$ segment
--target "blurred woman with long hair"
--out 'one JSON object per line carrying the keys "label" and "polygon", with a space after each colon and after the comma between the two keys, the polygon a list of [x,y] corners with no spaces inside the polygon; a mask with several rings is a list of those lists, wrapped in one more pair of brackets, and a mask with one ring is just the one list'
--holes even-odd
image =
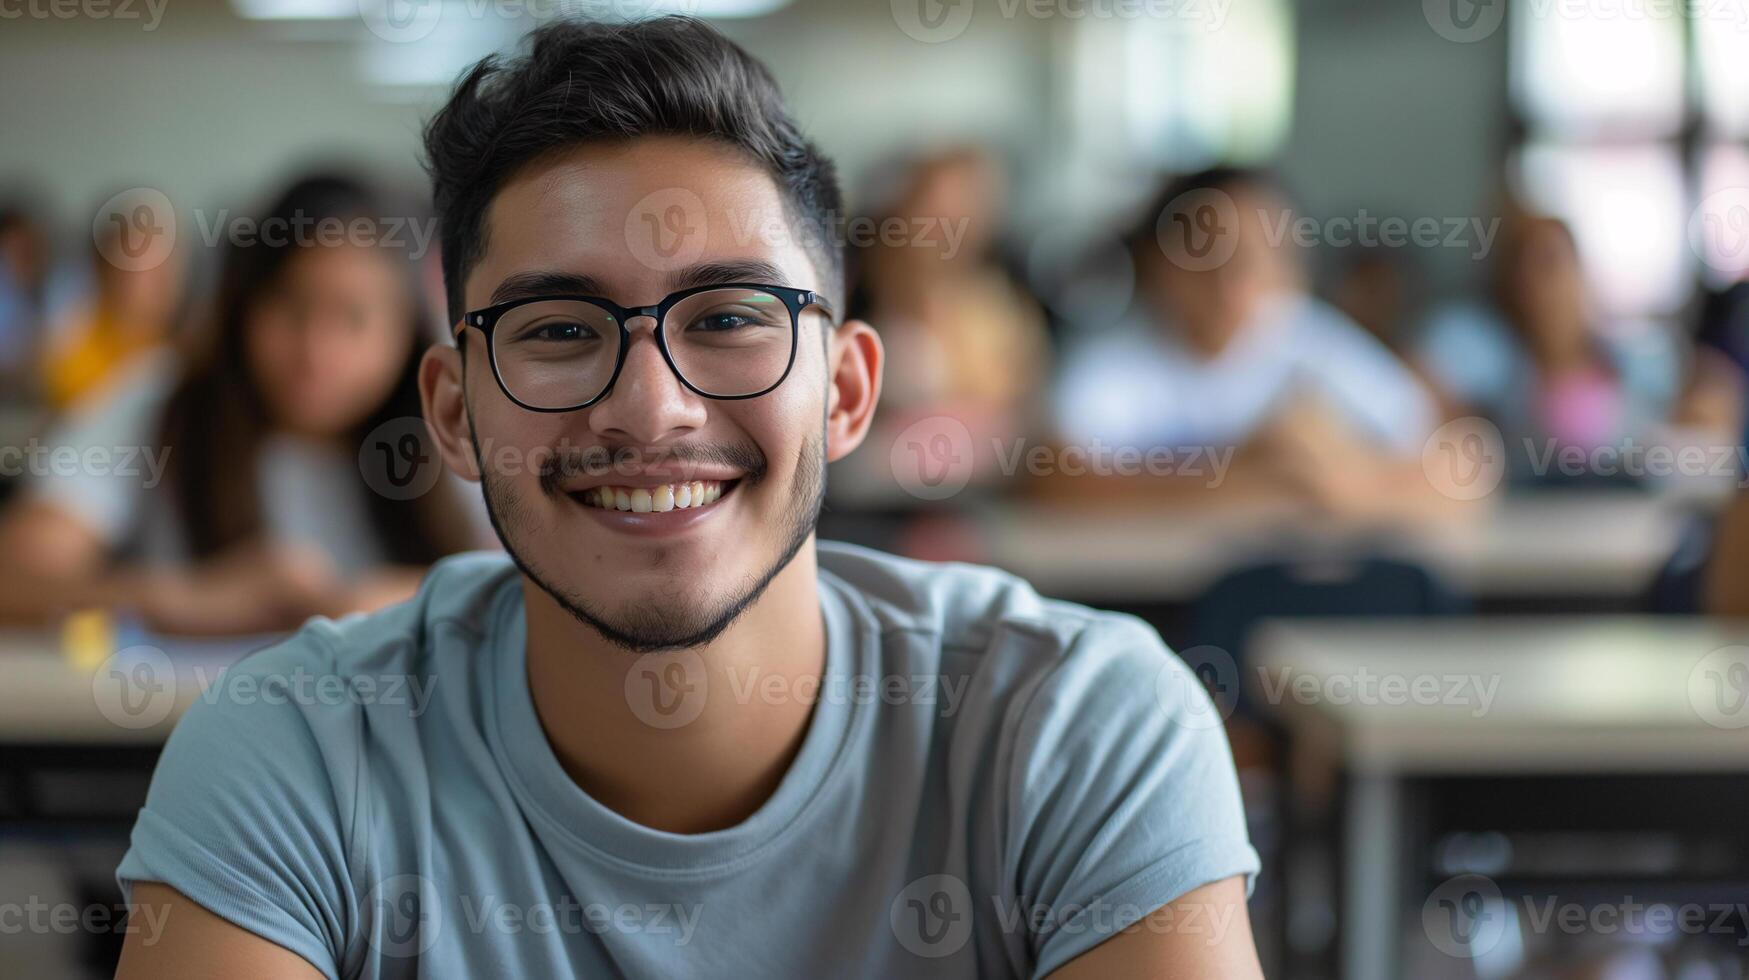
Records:
{"label": "blurred woman with long hair", "polygon": [[432,325],[405,229],[417,216],[363,184],[341,176],[315,176],[290,186],[249,235],[232,235],[207,331],[186,358],[159,357],[138,368],[103,401],[84,408],[43,441],[24,490],[0,518],[0,545],[9,560],[0,572],[0,620],[42,622],[84,608],[123,609],[164,632],[243,632],[289,628],[309,616],[378,606],[411,595],[426,564],[482,541],[480,523],[454,483],[428,470],[440,465],[423,440],[415,371]]}

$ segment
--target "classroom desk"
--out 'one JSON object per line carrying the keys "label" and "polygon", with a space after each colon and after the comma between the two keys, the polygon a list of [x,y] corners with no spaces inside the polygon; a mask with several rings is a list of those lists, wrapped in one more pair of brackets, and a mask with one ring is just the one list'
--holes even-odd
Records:
{"label": "classroom desk", "polygon": [[161,638],[123,649],[102,662],[82,665],[62,654],[58,636],[47,632],[0,630],[0,785],[4,791],[0,822],[59,825],[74,821],[111,819],[110,804],[130,812],[138,800],[105,800],[86,791],[78,802],[64,803],[58,789],[79,772],[144,776],[176,721],[230,663],[276,638],[260,637],[191,640]]}
{"label": "classroom desk", "polygon": [[[1663,776],[1749,770],[1749,707],[1737,699],[1749,693],[1732,664],[1749,664],[1749,630],[1692,619],[1622,617],[1510,618],[1418,621],[1277,620],[1259,627],[1245,684],[1254,701],[1291,730],[1295,785],[1327,785],[1335,772],[1344,774],[1346,793],[1340,849],[1346,856],[1339,931],[1344,976],[1352,980],[1384,980],[1395,975],[1404,876],[1395,863],[1405,852],[1405,787],[1409,781],[1479,775],[1648,773]],[[1359,678],[1436,679],[1432,698],[1356,696],[1348,685]],[[1484,712],[1481,684],[1495,685]],[[1282,682],[1301,677],[1300,695]],[[1462,695],[1455,688],[1461,678],[1473,678]]]}
{"label": "classroom desk", "polygon": [[1444,574],[1458,587],[1482,596],[1628,599],[1645,589],[1672,552],[1692,503],[1633,491],[1533,492],[1506,499],[1478,524],[1389,532],[1354,525],[1328,524],[1310,527],[1281,513],[1238,509],[1189,514],[1169,510],[1085,509],[1043,504],[999,504],[979,512],[978,521],[990,551],[990,562],[1026,577],[1044,594],[1089,602],[1180,602],[1192,599],[1222,574],[1248,562],[1286,555],[1324,555],[1362,549],[1414,560]]}

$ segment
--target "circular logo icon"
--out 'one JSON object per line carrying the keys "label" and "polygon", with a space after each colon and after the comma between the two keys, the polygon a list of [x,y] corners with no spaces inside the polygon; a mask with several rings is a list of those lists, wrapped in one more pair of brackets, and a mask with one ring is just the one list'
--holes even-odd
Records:
{"label": "circular logo icon", "polygon": [[949,41],[961,35],[968,27],[974,11],[974,0],[890,0],[893,19],[901,31],[914,40],[931,44]]}
{"label": "circular logo icon", "polygon": [[890,905],[889,922],[895,936],[903,947],[917,956],[934,959],[952,955],[964,947],[972,932],[973,903],[968,887],[960,878],[949,874],[933,874],[916,879],[901,890]]}
{"label": "circular logo icon", "polygon": [[1502,483],[1506,470],[1506,453],[1504,441],[1498,427],[1484,418],[1472,416],[1453,420],[1436,429],[1424,443],[1422,454],[1423,471],[1430,484],[1443,495],[1456,500],[1477,500],[1490,494]]}
{"label": "circular logo icon", "polygon": [[1156,239],[1168,259],[1185,270],[1197,272],[1215,269],[1229,261],[1236,250],[1240,228],[1240,215],[1236,204],[1229,194],[1214,187],[1188,191],[1176,197],[1163,209],[1156,222]]}
{"label": "circular logo icon", "polygon": [[101,663],[92,679],[94,701],[100,712],[107,720],[121,728],[133,730],[147,728],[158,724],[168,717],[176,702],[177,681],[174,664],[165,652],[155,647],[140,645],[119,650]]}
{"label": "circular logo icon", "polygon": [[889,463],[895,479],[906,492],[921,500],[943,500],[958,494],[970,481],[974,468],[973,440],[969,429],[956,418],[949,416],[930,416],[913,422],[897,435],[889,452]]}
{"label": "circular logo icon", "polygon": [[1166,657],[1155,677],[1155,696],[1161,707],[1175,723],[1187,728],[1202,730],[1221,726],[1233,714],[1239,699],[1240,675],[1235,659],[1224,649],[1211,645],[1198,645],[1178,652],[1176,660],[1170,656]]}
{"label": "circular logo icon", "polygon": [[1469,43],[1482,40],[1492,35],[1500,26],[1504,18],[1506,0],[1423,0],[1423,13],[1428,24],[1441,38],[1458,43]]}
{"label": "circular logo icon", "polygon": [[709,679],[703,659],[696,651],[685,650],[677,652],[659,651],[642,655],[633,662],[625,677],[624,694],[633,714],[646,724],[659,729],[675,729],[694,722],[703,711],[708,697]]}
{"label": "circular logo icon", "polygon": [[361,18],[372,34],[389,43],[410,43],[422,40],[434,31],[442,17],[442,0],[358,0]]}
{"label": "circular logo icon", "polygon": [[1721,729],[1734,730],[1749,727],[1749,646],[1729,646],[1714,650],[1700,660],[1688,675],[1688,693],[1691,706],[1705,723]]}
{"label": "circular logo icon", "polygon": [[400,874],[379,881],[366,896],[365,909],[373,925],[367,932],[370,946],[382,956],[392,958],[408,958],[422,955],[435,944],[442,930],[441,900],[435,884],[423,876],[415,874]]}
{"label": "circular logo icon", "polygon": [[1712,193],[1700,202],[1692,213],[1687,228],[1690,246],[1702,263],[1719,272],[1735,275],[1749,269],[1749,187],[1731,187]]}
{"label": "circular logo icon", "polygon": [[1478,874],[1461,874],[1442,883],[1427,897],[1422,910],[1422,922],[1425,935],[1438,950],[1451,957],[1468,959],[1485,955],[1494,949],[1506,930],[1510,913],[1496,883],[1486,876]]}
{"label": "circular logo icon", "polygon": [[628,212],[624,228],[628,248],[633,257],[648,268],[659,271],[669,271],[697,263],[707,245],[707,227],[705,207],[701,198],[689,189],[676,187],[655,191],[641,198]]}
{"label": "circular logo icon", "polygon": [[404,416],[385,422],[373,429],[361,443],[358,460],[361,475],[369,488],[383,497],[393,500],[409,500],[422,496],[434,487],[444,469],[424,419]]}
{"label": "circular logo icon", "polygon": [[92,231],[94,244],[102,258],[117,269],[130,272],[146,271],[162,265],[172,254],[176,242],[177,220],[171,201],[161,190],[145,187],[137,187],[115,194],[101,206],[93,220]]}

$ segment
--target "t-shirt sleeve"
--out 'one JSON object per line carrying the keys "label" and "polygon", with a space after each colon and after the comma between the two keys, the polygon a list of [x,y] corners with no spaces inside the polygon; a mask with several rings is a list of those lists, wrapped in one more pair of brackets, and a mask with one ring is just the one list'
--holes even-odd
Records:
{"label": "t-shirt sleeve", "polygon": [[1089,627],[1029,700],[1018,726],[1008,856],[1022,909],[1050,911],[1038,919],[1051,925],[1032,936],[1036,977],[1043,977],[1164,905],[1201,886],[1243,874],[1248,894],[1261,863],[1248,838],[1234,765],[1219,714],[1195,675],[1141,621],[1111,616]]}
{"label": "t-shirt sleeve", "polygon": [[320,745],[298,694],[297,678],[311,676],[318,642],[307,632],[237,664],[182,716],[166,744],[116,878],[130,898],[134,881],[163,882],[223,919],[300,955],[329,978],[337,978],[355,891],[348,882],[344,829],[348,816],[325,757],[336,749]]}

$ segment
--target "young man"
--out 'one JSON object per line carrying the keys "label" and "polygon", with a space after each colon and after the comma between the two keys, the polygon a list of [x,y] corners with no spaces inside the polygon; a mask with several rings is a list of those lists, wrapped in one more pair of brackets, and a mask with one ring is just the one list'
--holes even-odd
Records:
{"label": "young man", "polygon": [[421,377],[428,426],[446,464],[478,480],[508,556],[467,556],[437,566],[414,601],[374,616],[313,622],[292,640],[247,659],[181,721],[168,746],[118,876],[164,925],[128,938],[121,977],[374,977],[1258,976],[1244,903],[1255,870],[1220,718],[1192,676],[1139,621],[1037,597],[1024,582],[988,569],[922,564],[814,540],[826,464],[857,447],[879,399],[882,347],[868,324],[834,320],[844,285],[830,226],[841,205],[831,164],[795,129],[765,68],[698,21],[671,19],[621,26],[558,23],[538,30],[527,58],[478,65],[427,130],[456,346],[430,351]]}

